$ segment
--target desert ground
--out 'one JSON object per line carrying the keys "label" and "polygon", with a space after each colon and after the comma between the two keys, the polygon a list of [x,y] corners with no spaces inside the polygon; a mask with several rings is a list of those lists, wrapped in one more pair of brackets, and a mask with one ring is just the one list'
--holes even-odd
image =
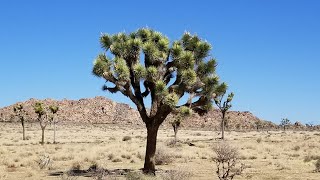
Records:
{"label": "desert ground", "polygon": [[[86,170],[93,165],[120,173],[126,169],[138,174],[143,165],[146,140],[146,130],[142,127],[128,127],[106,124],[95,125],[91,124],[76,125],[70,124],[59,124],[57,130],[57,144],[52,144],[53,138],[53,127],[48,125],[45,134],[47,144],[40,146],[41,132],[39,123],[26,124],[26,135],[28,140],[22,141],[22,129],[20,123],[0,123],[0,179],[80,179],[98,179],[97,176],[89,177],[61,174],[72,169]],[[290,131],[285,132],[279,131],[244,132],[226,131],[226,142],[239,149],[240,161],[246,165],[242,174],[233,179],[274,180],[281,180],[285,179],[296,180],[306,179],[313,180],[320,180],[320,174],[315,172],[315,161],[320,155],[320,132],[316,131]],[[157,164],[157,177],[152,179],[217,179],[215,163],[212,159],[216,155],[212,149],[220,140],[219,131],[210,131],[181,129],[178,134],[179,142],[174,146],[172,145],[173,135],[172,128],[163,128],[159,130],[157,147],[163,161]],[[105,179],[126,179],[125,175],[111,174],[113,175],[105,175]],[[179,175],[172,177],[174,173]]]}

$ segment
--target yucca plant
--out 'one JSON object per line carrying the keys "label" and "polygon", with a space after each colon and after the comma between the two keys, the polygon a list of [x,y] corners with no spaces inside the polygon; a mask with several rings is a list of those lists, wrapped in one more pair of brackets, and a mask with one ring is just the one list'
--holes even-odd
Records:
{"label": "yucca plant", "polygon": [[286,131],[286,127],[290,125],[291,123],[289,119],[287,118],[282,118],[280,124],[280,126],[282,126],[284,131]]}
{"label": "yucca plant", "polygon": [[232,93],[228,94],[227,98],[228,99],[224,100],[224,97],[226,93],[228,87],[226,83],[222,83],[216,88],[218,89],[215,95],[214,102],[215,100],[215,103],[218,107],[222,115],[221,122],[221,139],[224,139],[224,133],[226,125],[226,114],[228,110],[232,107],[231,103],[232,99],[233,101],[234,93]]}
{"label": "yucca plant", "polygon": [[177,134],[180,128],[181,124],[187,117],[192,115],[192,111],[189,107],[183,106],[178,109],[178,112],[173,113],[174,115],[172,116],[174,116],[172,121],[171,122],[172,128],[173,126],[174,134],[174,143],[178,142],[177,141]]}
{"label": "yucca plant", "polygon": [[[42,135],[41,142],[40,142],[43,146],[44,142],[45,129],[47,126],[47,125],[51,123],[53,119],[53,115],[49,113],[53,110],[57,110],[54,112],[56,112],[59,110],[54,108],[57,108],[53,106],[48,107],[44,105],[40,102],[36,102],[34,105],[34,110],[37,115],[37,119],[39,122],[42,131]],[[51,111],[51,107],[52,109]]]}
{"label": "yucca plant", "polygon": [[[213,99],[215,95],[221,93],[219,79],[215,71],[217,65],[215,59],[210,56],[211,45],[206,41],[201,39],[196,35],[185,32],[181,39],[170,43],[169,39],[161,33],[148,28],[143,28],[128,34],[124,33],[120,33],[112,35],[108,34],[101,34],[100,42],[104,52],[98,55],[94,62],[92,73],[96,76],[102,78],[106,81],[102,89],[114,93],[119,92],[128,97],[136,105],[141,117],[147,128],[147,141],[144,167],[143,169],[145,173],[155,173],[155,168],[154,157],[156,150],[157,133],[159,127],[170,113],[182,107],[189,108],[195,113],[204,114],[212,107]],[[179,100],[185,95],[190,95],[189,101],[178,105]],[[150,111],[147,111],[145,100],[146,96],[151,99]]]}
{"label": "yucca plant", "polygon": [[54,128],[54,133],[53,142],[55,145],[56,141],[56,125],[57,121],[56,119],[56,115],[59,110],[59,107],[57,106],[52,105],[48,107],[50,108],[49,109],[52,114],[52,120]]}
{"label": "yucca plant", "polygon": [[16,116],[18,117],[21,123],[23,131],[22,130],[23,134],[23,140],[26,140],[25,131],[25,121],[28,114],[24,109],[23,105],[21,104],[17,104],[19,105],[14,106],[13,110],[15,115]]}

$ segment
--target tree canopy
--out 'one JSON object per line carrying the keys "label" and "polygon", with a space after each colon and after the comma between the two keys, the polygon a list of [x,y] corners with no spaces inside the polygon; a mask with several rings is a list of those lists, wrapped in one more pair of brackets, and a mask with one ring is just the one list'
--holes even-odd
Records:
{"label": "tree canopy", "polygon": [[[168,38],[159,32],[147,28],[143,28],[129,34],[121,33],[111,35],[107,34],[103,34],[100,39],[101,46],[106,52],[99,54],[94,62],[93,74],[106,80],[103,90],[106,90],[112,93],[120,92],[131,99],[136,105],[144,122],[152,121],[156,116],[165,116],[172,111],[183,106],[190,108],[194,111],[201,114],[207,112],[211,107],[216,94],[220,94],[226,90],[225,83],[219,83],[219,79],[215,72],[217,64],[215,59],[211,56],[210,51],[213,47],[206,41],[201,39],[196,35],[185,32],[180,40],[170,42]],[[144,98],[151,94],[151,111],[147,114]],[[190,96],[188,101],[179,106],[177,105],[180,98],[186,94]]]}

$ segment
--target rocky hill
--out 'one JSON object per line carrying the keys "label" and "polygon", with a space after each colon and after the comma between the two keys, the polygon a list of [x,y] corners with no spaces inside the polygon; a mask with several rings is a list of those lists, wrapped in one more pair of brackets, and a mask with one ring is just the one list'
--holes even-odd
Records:
{"label": "rocky hill", "polygon": [[[59,106],[58,116],[58,120],[63,123],[104,123],[108,124],[131,125],[143,126],[143,123],[137,111],[126,104],[118,103],[104,97],[97,97],[93,98],[74,100],[63,100],[43,99],[45,100],[30,99],[24,102],[18,102],[23,105],[25,110],[28,112],[28,116],[27,121],[36,122],[36,115],[33,110],[33,105],[37,102],[41,102],[47,105],[55,105]],[[227,124],[228,128],[241,130],[242,129],[255,129],[257,122],[260,122],[268,128],[276,128],[277,126],[270,122],[261,120],[249,112],[230,111],[227,115]],[[183,121],[182,125],[185,127],[192,128],[219,129],[221,116],[218,110],[215,109],[202,116],[195,114]],[[19,120],[13,116],[13,108],[17,103],[0,109],[0,121],[10,122]],[[170,121],[173,117],[169,116],[163,126],[170,126]]]}

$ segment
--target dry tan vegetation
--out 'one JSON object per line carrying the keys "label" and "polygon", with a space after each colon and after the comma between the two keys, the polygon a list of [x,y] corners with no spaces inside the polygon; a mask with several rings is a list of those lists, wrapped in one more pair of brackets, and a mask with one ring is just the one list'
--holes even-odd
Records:
{"label": "dry tan vegetation", "polygon": [[[0,123],[0,179],[65,179],[69,177],[57,177],[49,176],[50,173],[62,171],[66,172],[71,169],[87,169],[93,165],[110,170],[117,169],[130,169],[137,173],[143,167],[146,138],[146,132],[144,128],[118,127],[114,125],[70,125],[59,125],[57,132],[57,144],[51,144],[53,140],[53,134],[52,127],[48,127],[45,133],[46,141],[51,143],[43,146],[39,144],[41,136],[41,131],[38,124],[26,124],[26,135],[28,140],[23,141],[21,124],[15,123]],[[258,180],[291,179],[319,179],[320,174],[315,172],[315,164],[320,155],[320,139],[319,132],[296,131],[280,132],[282,131],[256,132],[226,132],[226,141],[239,149],[240,160],[246,167],[241,176],[234,177],[237,179],[254,179]],[[179,139],[176,145],[172,145],[173,133],[172,129],[160,129],[157,144],[161,157],[156,168],[160,170],[158,179],[218,179],[216,175],[216,167],[213,161],[214,154],[213,147],[220,141],[218,132],[195,130],[180,130],[178,135]],[[108,179],[125,179],[124,176],[115,176]],[[92,179],[94,178],[79,177],[75,179]]]}

